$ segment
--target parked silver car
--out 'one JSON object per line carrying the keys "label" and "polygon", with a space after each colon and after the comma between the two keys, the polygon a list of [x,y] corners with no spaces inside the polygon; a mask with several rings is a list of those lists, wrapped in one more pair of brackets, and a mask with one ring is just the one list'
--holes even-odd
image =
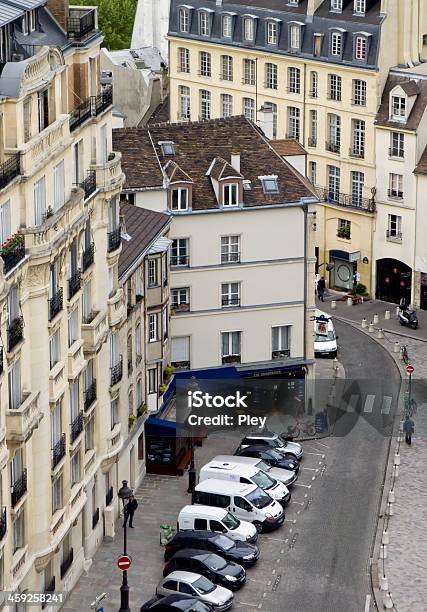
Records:
{"label": "parked silver car", "polygon": [[156,589],[156,596],[166,596],[177,593],[190,597],[194,597],[212,606],[216,612],[223,612],[231,608],[233,601],[233,594],[230,590],[215,584],[205,577],[196,573],[184,571],[174,571],[160,581]]}
{"label": "parked silver car", "polygon": [[240,448],[253,445],[265,445],[273,448],[284,456],[290,458],[295,457],[299,462],[303,456],[303,451],[302,446],[298,443],[285,440],[282,436],[276,433],[264,430],[259,432],[252,432],[246,435],[240,444]]}

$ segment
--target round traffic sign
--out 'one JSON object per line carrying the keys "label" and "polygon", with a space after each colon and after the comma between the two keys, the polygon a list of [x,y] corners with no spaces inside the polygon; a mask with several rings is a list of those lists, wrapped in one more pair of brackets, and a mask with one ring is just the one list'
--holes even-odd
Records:
{"label": "round traffic sign", "polygon": [[407,374],[409,374],[410,375],[414,373],[414,366],[412,364],[408,364],[406,368]]}
{"label": "round traffic sign", "polygon": [[124,571],[129,569],[131,565],[132,561],[131,557],[128,555],[121,555],[117,560],[117,565],[120,570]]}

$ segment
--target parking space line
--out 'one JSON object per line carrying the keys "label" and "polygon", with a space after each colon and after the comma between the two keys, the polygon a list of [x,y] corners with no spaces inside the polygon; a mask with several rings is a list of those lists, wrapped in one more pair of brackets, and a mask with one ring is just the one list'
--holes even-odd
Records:
{"label": "parking space line", "polygon": [[301,470],[304,470],[318,472],[319,470],[319,468],[314,468],[302,467]]}
{"label": "parking space line", "polygon": [[316,444],[322,446],[326,448],[330,448],[329,446],[321,442],[317,441],[316,440]]}
{"label": "parking space line", "polygon": [[303,506],[306,504],[303,502],[298,502],[293,500],[289,503],[294,504],[295,504]]}
{"label": "parking space line", "polygon": [[322,453],[318,452],[307,452],[306,450],[305,454],[308,455],[313,455],[322,457],[323,460],[325,457],[326,456]]}
{"label": "parking space line", "polygon": [[365,608],[365,612],[369,612],[370,608],[371,600],[371,595],[369,594],[366,595]]}
{"label": "parking space line", "polygon": [[264,536],[263,539],[266,539],[276,541],[283,543],[286,543],[286,540],[281,539],[277,538],[275,538],[268,536]]}
{"label": "parking space line", "polygon": [[306,485],[299,483],[294,483],[293,486],[304,487],[304,488],[308,488],[310,489],[312,485],[310,484],[311,485]]}
{"label": "parking space line", "polygon": [[241,601],[239,601],[236,603],[246,606],[259,608],[260,606],[258,604],[254,604]]}
{"label": "parking space line", "polygon": [[350,400],[346,408],[346,412],[348,413],[352,413],[356,412],[357,405],[360,397],[358,394],[355,394],[351,395]]}
{"label": "parking space line", "polygon": [[384,396],[382,401],[381,414],[387,414],[387,416],[390,412],[392,402],[393,398],[389,396]]}
{"label": "parking space line", "polygon": [[366,397],[364,408],[364,412],[367,413],[372,413],[375,400],[375,397],[377,396],[369,394]]}

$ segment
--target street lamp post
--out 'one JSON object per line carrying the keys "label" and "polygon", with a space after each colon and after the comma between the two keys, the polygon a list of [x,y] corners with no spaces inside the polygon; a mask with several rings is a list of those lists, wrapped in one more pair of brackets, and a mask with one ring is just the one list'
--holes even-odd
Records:
{"label": "street lamp post", "polygon": [[[124,543],[123,548],[123,554],[127,555],[127,528],[126,505],[134,492],[127,485],[127,481],[123,479],[122,486],[118,492],[118,497],[122,500],[124,517],[123,526]],[[122,584],[120,588],[121,598],[121,604],[119,612],[130,612],[129,601],[129,588],[127,578],[127,570],[124,570],[122,576]]]}
{"label": "street lamp post", "polygon": [[[190,463],[188,473],[188,487],[187,492],[192,493],[196,485],[196,471],[195,467],[194,444],[194,436],[193,429],[191,429],[190,450]],[[193,393],[199,390],[200,388],[196,380],[195,376],[192,376],[188,385],[187,386],[187,391]]]}

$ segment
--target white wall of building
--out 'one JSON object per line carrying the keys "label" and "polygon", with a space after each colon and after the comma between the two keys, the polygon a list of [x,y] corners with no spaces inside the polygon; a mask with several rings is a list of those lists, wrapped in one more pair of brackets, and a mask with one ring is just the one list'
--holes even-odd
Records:
{"label": "white wall of building", "polygon": [[138,0],[131,43],[132,48],[137,48],[147,46],[152,46],[158,48],[163,58],[168,59],[168,43],[165,37],[168,31],[169,12],[170,0]]}

